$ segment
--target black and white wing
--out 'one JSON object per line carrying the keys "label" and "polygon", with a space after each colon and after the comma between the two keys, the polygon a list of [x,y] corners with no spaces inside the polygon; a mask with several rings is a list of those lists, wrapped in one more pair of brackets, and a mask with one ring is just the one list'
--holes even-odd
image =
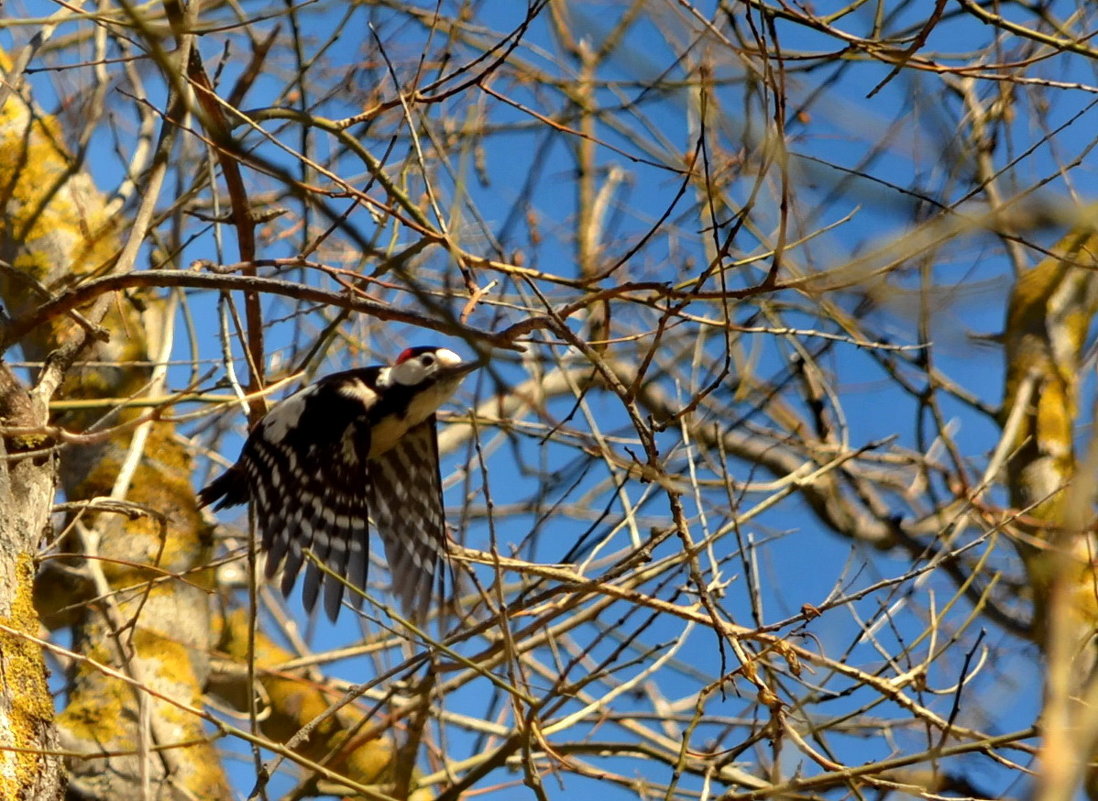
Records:
{"label": "black and white wing", "polygon": [[[281,569],[281,590],[289,595],[304,564],[303,605],[311,612],[323,586],[325,611],[332,621],[336,620],[345,588],[338,575],[354,587],[365,588],[367,579],[368,539],[367,461],[370,445],[370,430],[363,405],[340,393],[335,383],[321,383],[300,391],[274,407],[250,433],[237,464],[198,495],[202,506],[219,500],[217,509],[251,499],[263,549],[267,552],[266,575],[270,579]],[[312,560],[306,563],[305,550],[310,549],[336,576],[325,575]],[[355,595],[355,604],[361,605],[361,596]]]}
{"label": "black and white wing", "polygon": [[423,422],[410,429],[392,448],[369,463],[370,506],[374,522],[383,542],[392,578],[392,592],[399,600],[403,609],[415,620],[424,621],[434,596],[435,580],[440,577],[440,567],[448,554],[435,418],[433,414]]}

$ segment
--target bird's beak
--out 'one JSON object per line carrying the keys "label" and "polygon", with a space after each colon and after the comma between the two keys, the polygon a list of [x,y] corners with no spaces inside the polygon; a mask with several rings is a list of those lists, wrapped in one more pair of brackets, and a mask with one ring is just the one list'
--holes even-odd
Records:
{"label": "bird's beak", "polygon": [[445,372],[448,376],[455,377],[462,377],[476,369],[484,365],[482,361],[465,361],[458,364],[451,366],[445,368]]}

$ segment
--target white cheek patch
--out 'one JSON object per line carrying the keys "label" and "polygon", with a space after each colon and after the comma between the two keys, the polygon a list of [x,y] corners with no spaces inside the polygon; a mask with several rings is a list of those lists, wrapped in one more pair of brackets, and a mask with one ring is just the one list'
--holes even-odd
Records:
{"label": "white cheek patch", "polygon": [[315,386],[311,386],[297,392],[279,403],[266,415],[263,421],[265,439],[274,442],[281,442],[291,430],[297,426],[305,409],[307,400],[316,390]]}
{"label": "white cheek patch", "polygon": [[423,366],[418,359],[412,359],[390,368],[390,376],[393,381],[404,386],[412,386],[420,383],[423,379],[425,375],[425,370]]}

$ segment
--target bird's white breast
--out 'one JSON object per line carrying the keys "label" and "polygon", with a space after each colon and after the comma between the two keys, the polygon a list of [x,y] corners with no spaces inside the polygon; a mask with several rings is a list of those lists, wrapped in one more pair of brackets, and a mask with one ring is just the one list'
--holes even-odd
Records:
{"label": "bird's white breast", "polygon": [[400,438],[404,436],[409,429],[421,423],[437,411],[449,398],[456,388],[458,382],[450,381],[442,381],[415,395],[411,401],[403,418],[389,417],[375,424],[371,430],[370,458],[375,458],[394,447]]}

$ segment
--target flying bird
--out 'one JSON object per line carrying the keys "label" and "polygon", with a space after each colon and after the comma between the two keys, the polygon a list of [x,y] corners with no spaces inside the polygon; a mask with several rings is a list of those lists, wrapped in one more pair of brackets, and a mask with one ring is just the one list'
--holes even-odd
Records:
{"label": "flying bird", "polygon": [[[447,546],[436,429],[436,411],[451,397],[464,377],[480,364],[464,361],[451,349],[430,346],[405,349],[391,366],[373,366],[327,375],[275,405],[250,432],[237,462],[198,493],[199,506],[220,509],[250,502],[266,555],[266,577],[271,580],[281,567],[281,590],[288,596],[304,564],[303,605],[311,612],[323,588],[325,612],[333,622],[338,617],[345,584],[320,570],[305,554],[308,548],[335,574],[361,590],[366,588],[370,520],[381,536],[392,579],[392,590],[407,615],[420,622],[426,617]],[[360,607],[362,596],[354,592],[354,605]]]}

